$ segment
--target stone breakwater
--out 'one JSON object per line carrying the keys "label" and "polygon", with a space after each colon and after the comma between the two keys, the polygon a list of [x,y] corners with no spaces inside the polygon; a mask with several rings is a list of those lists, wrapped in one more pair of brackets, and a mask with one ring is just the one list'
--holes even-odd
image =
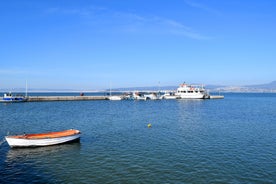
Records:
{"label": "stone breakwater", "polygon": [[34,102],[51,101],[76,101],[99,100],[105,100],[109,99],[105,96],[29,96],[27,100],[29,102]]}
{"label": "stone breakwater", "polygon": [[[27,102],[35,102],[52,101],[81,101],[98,100],[109,100],[109,97],[107,96],[29,96],[27,100]],[[217,96],[209,96],[206,98],[204,99],[222,99],[225,97],[220,95],[219,95]]]}

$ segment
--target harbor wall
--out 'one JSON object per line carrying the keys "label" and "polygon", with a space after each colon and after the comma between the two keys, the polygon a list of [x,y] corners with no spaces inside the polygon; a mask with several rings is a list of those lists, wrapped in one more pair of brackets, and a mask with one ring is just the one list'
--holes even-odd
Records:
{"label": "harbor wall", "polygon": [[[36,102],[53,101],[81,101],[98,100],[108,100],[108,96],[29,96],[27,100],[29,102]],[[224,97],[225,96],[217,95],[213,96],[211,95],[204,99],[223,99]]]}
{"label": "harbor wall", "polygon": [[107,100],[107,97],[105,96],[29,96],[27,101],[29,102],[33,102],[50,101],[76,101],[99,100]]}

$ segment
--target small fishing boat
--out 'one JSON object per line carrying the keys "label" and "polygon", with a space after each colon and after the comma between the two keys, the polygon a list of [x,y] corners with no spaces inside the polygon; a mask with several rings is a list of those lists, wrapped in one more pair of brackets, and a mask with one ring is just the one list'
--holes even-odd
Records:
{"label": "small fishing boat", "polygon": [[5,138],[8,143],[11,147],[28,147],[47,146],[54,145],[74,141],[79,139],[80,137],[81,132],[78,130],[72,129],[68,129],[70,130],[66,130],[58,132],[52,132],[33,134],[27,134],[10,136],[6,136]]}
{"label": "small fishing boat", "polygon": [[144,96],[146,99],[147,100],[156,100],[160,98],[157,97],[157,93],[151,93],[149,94],[144,94]]}
{"label": "small fishing boat", "polygon": [[120,100],[122,100],[122,97],[118,96],[109,96],[108,99],[111,100],[115,101]]}
{"label": "small fishing boat", "polygon": [[133,99],[138,100],[147,100],[147,99],[144,95],[144,94],[138,92],[134,92],[132,93]]}
{"label": "small fishing boat", "polygon": [[164,92],[166,93],[159,98],[164,99],[178,99],[181,97],[179,95],[175,95],[175,93],[173,92]]}
{"label": "small fishing boat", "polygon": [[27,97],[21,95],[17,95],[15,96],[11,94],[13,93],[5,93],[3,97],[0,98],[0,102],[8,103],[13,102],[23,102],[27,101]]}

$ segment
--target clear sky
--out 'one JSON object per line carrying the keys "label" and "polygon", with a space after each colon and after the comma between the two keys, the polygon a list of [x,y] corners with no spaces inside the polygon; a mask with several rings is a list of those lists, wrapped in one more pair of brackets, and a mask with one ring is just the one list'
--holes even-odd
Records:
{"label": "clear sky", "polygon": [[13,88],[24,87],[26,79],[30,88],[73,89],[87,90],[94,89],[105,89],[110,87],[131,87],[177,85],[182,82],[206,84],[237,85],[268,83],[276,79],[276,1],[272,0],[0,0],[0,88]]}

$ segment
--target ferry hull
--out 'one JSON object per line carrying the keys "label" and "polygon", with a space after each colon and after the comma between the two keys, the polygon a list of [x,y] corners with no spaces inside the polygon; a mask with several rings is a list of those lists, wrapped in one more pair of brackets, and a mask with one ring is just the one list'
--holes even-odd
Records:
{"label": "ferry hull", "polygon": [[204,99],[205,94],[204,96],[204,94],[199,94],[197,95],[179,95],[181,99]]}

